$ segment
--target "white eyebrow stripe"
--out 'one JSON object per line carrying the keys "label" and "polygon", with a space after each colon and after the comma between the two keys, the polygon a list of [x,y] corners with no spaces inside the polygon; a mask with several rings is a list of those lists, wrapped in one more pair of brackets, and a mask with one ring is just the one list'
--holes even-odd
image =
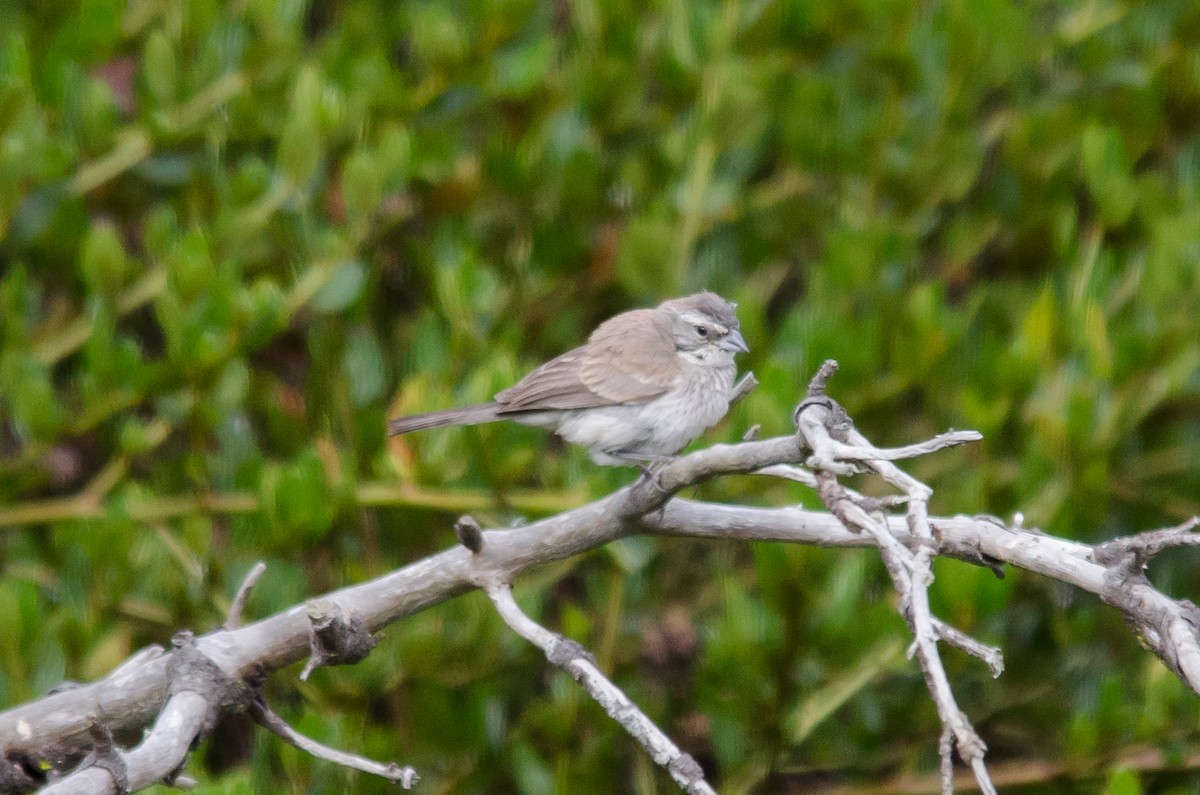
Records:
{"label": "white eyebrow stripe", "polygon": [[712,318],[690,311],[686,311],[681,314],[682,319],[690,323],[698,325],[706,325],[713,324]]}
{"label": "white eyebrow stripe", "polygon": [[712,327],[720,337],[726,335],[730,332],[730,328],[716,321],[712,318],[692,311],[685,311],[679,316],[684,320],[689,323],[699,326]]}

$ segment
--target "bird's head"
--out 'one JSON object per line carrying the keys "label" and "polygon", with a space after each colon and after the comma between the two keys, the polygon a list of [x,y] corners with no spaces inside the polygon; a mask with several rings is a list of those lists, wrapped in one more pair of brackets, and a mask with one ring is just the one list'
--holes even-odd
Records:
{"label": "bird's head", "polygon": [[748,351],[748,347],[739,329],[739,323],[734,311],[736,305],[711,292],[705,291],[681,298],[669,300],[659,305],[658,309],[666,314],[677,351],[701,363],[717,365],[730,363],[734,354]]}

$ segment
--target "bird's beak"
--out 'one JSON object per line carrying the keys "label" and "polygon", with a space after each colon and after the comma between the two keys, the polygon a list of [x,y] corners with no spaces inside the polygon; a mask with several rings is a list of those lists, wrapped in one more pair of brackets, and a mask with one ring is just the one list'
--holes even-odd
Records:
{"label": "bird's beak", "polygon": [[738,329],[731,329],[725,337],[718,343],[718,347],[723,350],[731,352],[748,352],[749,348],[742,335]]}

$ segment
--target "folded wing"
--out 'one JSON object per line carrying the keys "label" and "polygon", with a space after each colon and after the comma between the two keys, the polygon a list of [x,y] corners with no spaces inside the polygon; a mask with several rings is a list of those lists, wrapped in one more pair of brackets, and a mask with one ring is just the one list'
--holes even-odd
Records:
{"label": "folded wing", "polygon": [[[651,310],[637,310],[606,322],[597,328],[587,344],[567,352],[541,366],[512,387],[497,394],[498,414],[551,409],[579,409],[621,404],[638,404],[647,402],[665,393],[673,385],[677,366],[674,354],[674,343],[668,332],[656,322]],[[645,317],[628,317],[645,312]]]}

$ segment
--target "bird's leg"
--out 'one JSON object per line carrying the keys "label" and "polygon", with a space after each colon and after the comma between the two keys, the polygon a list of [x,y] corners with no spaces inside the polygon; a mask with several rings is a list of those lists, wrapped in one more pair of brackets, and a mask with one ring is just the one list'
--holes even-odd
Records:
{"label": "bird's leg", "polygon": [[642,473],[639,482],[644,479],[656,490],[665,495],[669,493],[662,484],[660,472],[665,465],[676,459],[674,456],[623,450],[619,450],[606,453],[609,457],[626,462],[635,467]]}
{"label": "bird's leg", "polygon": [[639,480],[647,480],[651,486],[661,493],[666,493],[666,489],[662,485],[660,472],[661,470],[661,464],[656,466],[654,462],[648,463],[644,463],[638,462],[636,465],[641,473]]}
{"label": "bird's leg", "polygon": [[627,450],[619,450],[615,451],[606,451],[604,454],[612,458],[628,462],[632,465],[644,470],[646,464],[650,463],[654,464],[663,465],[671,462],[675,460],[676,456],[642,452]]}
{"label": "bird's leg", "polygon": [[665,465],[674,458],[664,456],[655,458],[657,460],[635,463],[641,474],[634,485],[635,487],[643,480],[647,481],[652,488],[667,498],[659,507],[656,512],[659,522],[665,518],[665,511],[667,503],[672,495],[662,484],[661,472]]}

